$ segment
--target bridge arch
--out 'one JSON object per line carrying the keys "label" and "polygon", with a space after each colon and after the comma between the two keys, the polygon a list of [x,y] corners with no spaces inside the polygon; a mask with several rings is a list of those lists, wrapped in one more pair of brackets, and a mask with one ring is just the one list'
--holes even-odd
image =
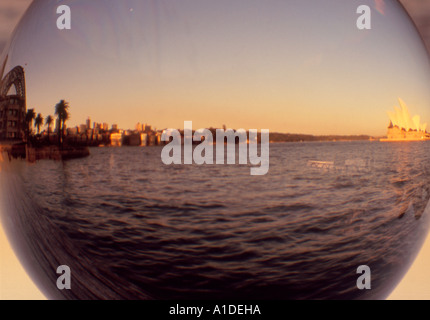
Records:
{"label": "bridge arch", "polygon": [[20,66],[18,66],[13,69],[1,80],[0,89],[0,97],[6,97],[8,93],[12,86],[14,86],[16,90],[16,95],[25,100],[26,96],[25,80],[25,76],[24,69]]}

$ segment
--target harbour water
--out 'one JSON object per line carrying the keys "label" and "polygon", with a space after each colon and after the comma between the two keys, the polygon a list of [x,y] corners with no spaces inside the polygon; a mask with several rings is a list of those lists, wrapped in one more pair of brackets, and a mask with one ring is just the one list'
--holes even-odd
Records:
{"label": "harbour water", "polygon": [[[31,165],[21,161],[10,163],[1,173],[3,213],[2,219],[10,238],[28,271],[45,294],[52,298],[179,299],[342,299],[386,298],[401,279],[416,255],[427,233],[430,211],[425,210],[430,198],[430,142],[385,143],[358,141],[354,142],[294,143],[272,144],[270,148],[270,172],[264,176],[251,176],[247,165],[189,165],[165,166],[160,159],[161,147],[145,148],[93,148],[90,157],[63,162],[44,160]],[[73,275],[73,290],[60,292],[56,287],[56,268],[63,264],[69,265]],[[359,265],[368,265],[372,271],[372,290],[357,290],[357,269]]]}

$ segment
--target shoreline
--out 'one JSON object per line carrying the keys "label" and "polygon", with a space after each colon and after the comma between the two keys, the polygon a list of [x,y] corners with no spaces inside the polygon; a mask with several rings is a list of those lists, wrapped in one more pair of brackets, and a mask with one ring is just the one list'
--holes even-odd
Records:
{"label": "shoreline", "polygon": [[383,142],[421,142],[430,141],[430,139],[381,139],[378,141]]}
{"label": "shoreline", "polygon": [[75,147],[69,146],[65,146],[63,149],[56,145],[42,146],[30,146],[30,147],[23,143],[13,143],[9,144],[0,142],[0,153],[7,153],[10,160],[12,158],[16,159],[18,158],[25,159],[29,162],[33,163],[39,160],[67,160],[86,157],[90,155],[89,148],[88,146]]}

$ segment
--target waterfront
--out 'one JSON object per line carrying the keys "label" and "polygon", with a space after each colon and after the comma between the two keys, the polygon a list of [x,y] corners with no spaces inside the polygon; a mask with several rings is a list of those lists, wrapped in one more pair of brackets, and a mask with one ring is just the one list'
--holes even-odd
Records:
{"label": "waterfront", "polygon": [[[362,143],[272,145],[271,171],[265,179],[251,179],[246,166],[161,167],[159,146],[152,149],[94,149],[91,157],[64,162],[44,161],[32,163],[1,158],[1,204],[7,207],[3,222],[29,272],[49,297],[86,298],[252,297],[265,298],[339,297],[344,298],[383,297],[405,270],[426,231],[428,214],[421,214],[428,199],[428,145],[412,143],[374,144]],[[273,141],[315,141],[323,135],[325,141],[374,138],[384,134],[385,113],[400,94],[423,119],[428,120],[428,58],[409,18],[398,2],[370,2],[374,29],[371,33],[355,29],[356,3],[312,2],[234,3],[187,1],[178,6],[168,2],[94,0],[73,5],[74,32],[51,32],[52,25],[39,22],[52,20],[56,2],[34,2],[0,58],[6,85],[0,88],[0,137],[20,141],[30,133],[21,116],[35,106],[36,144],[60,144],[53,124],[39,134],[40,119],[53,113],[52,107],[62,97],[72,102],[72,118],[67,122],[66,141],[78,147],[158,145],[161,132],[137,125],[133,131],[135,122],[145,120],[158,127],[176,128],[183,119],[192,119],[200,127],[227,125],[233,128],[271,128]],[[73,271],[73,291],[61,293],[55,287],[56,275],[53,271],[60,264],[69,264]],[[369,263],[373,273],[372,292],[358,292],[355,287],[357,263]],[[413,136],[411,140],[422,140],[421,127],[415,130],[394,120],[386,138]],[[87,116],[119,126],[88,122],[79,125]],[[329,134],[371,134],[344,139]],[[286,130],[313,134],[275,134]],[[51,155],[34,158],[59,158]]]}
{"label": "waterfront", "polygon": [[[38,261],[40,270],[36,274],[48,297],[57,297],[58,291],[51,287],[55,282],[55,276],[47,273],[57,264],[69,263],[77,280],[72,291],[64,293],[69,298],[83,297],[92,298],[110,297],[117,298],[247,298],[264,299],[287,298],[385,298],[406,270],[426,233],[428,214],[422,214],[429,199],[429,170],[427,166],[430,144],[425,142],[387,144],[374,142],[271,144],[271,169],[267,176],[251,177],[247,166],[162,166],[160,159],[161,148],[92,148],[90,157],[66,162],[41,161],[34,165],[19,166],[20,178],[1,182],[15,190],[8,206],[14,207],[8,220],[16,224],[14,239],[24,238],[19,247],[31,246],[30,252],[22,255]],[[356,267],[367,263],[372,269],[373,280],[371,292],[358,291],[356,287]],[[343,170],[325,170],[306,165],[310,161],[330,161]],[[367,166],[359,170],[342,166],[352,160],[362,159]]]}

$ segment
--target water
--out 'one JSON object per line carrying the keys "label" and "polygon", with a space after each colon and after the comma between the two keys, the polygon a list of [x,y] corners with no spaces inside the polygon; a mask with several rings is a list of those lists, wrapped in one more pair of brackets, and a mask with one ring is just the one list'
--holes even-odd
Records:
{"label": "water", "polygon": [[[35,280],[47,295],[54,298],[173,299],[344,299],[385,298],[397,284],[412,262],[428,230],[428,214],[424,210],[430,198],[429,142],[383,143],[365,142],[286,143],[270,145],[270,173],[265,176],[250,176],[249,167],[244,165],[184,166],[164,166],[160,160],[161,148],[105,148],[91,149],[91,157],[64,162],[41,161],[33,165],[21,163],[2,173],[2,185],[9,214],[3,219],[22,259]],[[72,270],[72,290],[59,292],[55,286],[57,265],[68,264]],[[368,265],[372,271],[372,290],[358,291],[356,269],[361,265]],[[332,164],[324,168],[313,167],[311,161],[326,161]]]}

